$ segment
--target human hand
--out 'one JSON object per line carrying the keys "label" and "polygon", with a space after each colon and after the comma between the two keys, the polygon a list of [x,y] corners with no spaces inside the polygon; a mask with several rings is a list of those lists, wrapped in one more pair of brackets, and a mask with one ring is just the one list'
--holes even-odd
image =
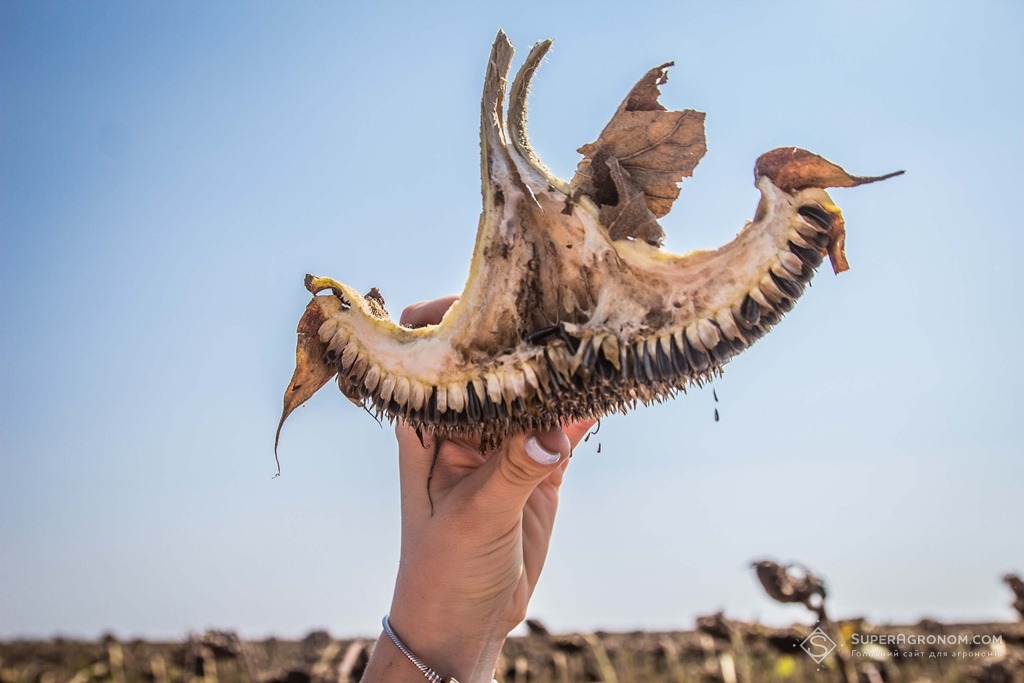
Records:
{"label": "human hand", "polygon": [[[558,494],[571,451],[595,422],[586,420],[558,430],[526,433],[505,439],[499,449],[481,454],[478,443],[457,439],[444,440],[437,448],[434,436],[424,433],[422,443],[413,429],[401,423],[396,428],[399,450],[402,508],[402,554],[390,615],[391,625],[410,650],[436,671],[466,683],[491,680],[500,649],[509,632],[523,619],[546,558],[558,503]],[[423,680],[422,675],[382,635],[363,680]],[[437,323],[456,298],[450,297],[408,307],[401,316],[401,324],[419,325]]]}

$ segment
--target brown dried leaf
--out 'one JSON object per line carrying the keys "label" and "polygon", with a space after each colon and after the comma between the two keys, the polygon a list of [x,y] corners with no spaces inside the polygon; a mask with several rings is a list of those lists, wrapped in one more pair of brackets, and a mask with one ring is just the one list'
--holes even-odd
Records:
{"label": "brown dried leaf", "polygon": [[833,228],[829,236],[829,241],[826,251],[835,274],[849,270],[850,266],[845,253],[845,243],[846,235],[845,222],[841,213],[837,211],[833,216]]}
{"label": "brown dried leaf", "polygon": [[[336,375],[338,369],[325,359],[326,345],[321,342],[318,331],[330,313],[330,304],[337,300],[332,297],[313,297],[297,325],[296,367],[283,400],[283,409],[275,437],[275,459],[282,427],[288,416]],[[280,466],[278,462],[278,474],[280,474]]]}
{"label": "brown dried leaf", "polygon": [[848,173],[841,167],[818,155],[796,147],[787,147],[772,150],[760,156],[755,165],[755,180],[759,177],[768,177],[776,187],[790,193],[809,188],[819,188],[852,187],[875,182],[903,174],[903,170],[880,176],[855,176]]}
{"label": "brown dried leaf", "polygon": [[631,90],[597,140],[578,149],[584,156],[571,183],[573,188],[593,198],[601,204],[614,204],[619,196],[606,159],[614,157],[629,176],[633,184],[644,193],[646,204],[655,218],[666,215],[679,194],[678,183],[685,177],[689,177],[706,151],[704,131],[704,113],[691,110],[668,111],[658,102],[659,86],[667,81],[667,68],[674,63],[670,62],[650,70]]}
{"label": "brown dried leaf", "polygon": [[645,201],[645,194],[634,182],[615,157],[610,157],[605,164],[617,192],[618,200],[616,204],[603,204],[600,210],[600,219],[614,241],[631,237],[659,247],[666,235]]}

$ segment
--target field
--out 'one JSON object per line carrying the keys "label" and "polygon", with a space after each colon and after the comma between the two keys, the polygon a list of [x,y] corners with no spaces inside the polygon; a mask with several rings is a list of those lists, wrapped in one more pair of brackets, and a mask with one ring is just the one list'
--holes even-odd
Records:
{"label": "field", "polygon": [[[899,683],[1024,682],[1024,623],[945,624],[929,621],[910,626],[873,626],[857,620],[827,625],[837,647],[818,664],[810,655],[823,653],[821,636],[811,642],[812,625],[779,629],[728,620],[719,614],[699,619],[696,630],[687,632],[600,633],[552,635],[534,621],[529,636],[508,639],[495,676],[500,683],[670,683],[766,683],[779,682],[852,683]],[[92,642],[60,639],[45,641],[10,641],[0,643],[0,683],[87,683],[98,680],[119,683],[338,683],[358,681],[374,640],[337,640],[319,630],[298,641],[271,640],[245,641],[230,633],[212,631],[177,642],[120,641],[111,636]]]}

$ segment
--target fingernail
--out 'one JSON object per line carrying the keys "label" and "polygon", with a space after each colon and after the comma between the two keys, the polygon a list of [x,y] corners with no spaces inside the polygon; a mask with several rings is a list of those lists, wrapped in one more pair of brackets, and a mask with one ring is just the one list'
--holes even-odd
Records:
{"label": "fingernail", "polygon": [[560,453],[556,452],[551,452],[542,447],[536,436],[530,436],[525,441],[524,447],[525,451],[530,458],[542,465],[552,465],[560,459]]}

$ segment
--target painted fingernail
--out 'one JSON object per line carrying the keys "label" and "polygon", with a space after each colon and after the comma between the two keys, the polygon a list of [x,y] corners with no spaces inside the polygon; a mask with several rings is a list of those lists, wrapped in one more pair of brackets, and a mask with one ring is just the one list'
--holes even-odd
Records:
{"label": "painted fingernail", "polygon": [[525,451],[533,460],[542,465],[550,465],[556,462],[560,459],[560,453],[556,452],[551,452],[542,447],[536,436],[530,436],[525,441],[524,447]]}

